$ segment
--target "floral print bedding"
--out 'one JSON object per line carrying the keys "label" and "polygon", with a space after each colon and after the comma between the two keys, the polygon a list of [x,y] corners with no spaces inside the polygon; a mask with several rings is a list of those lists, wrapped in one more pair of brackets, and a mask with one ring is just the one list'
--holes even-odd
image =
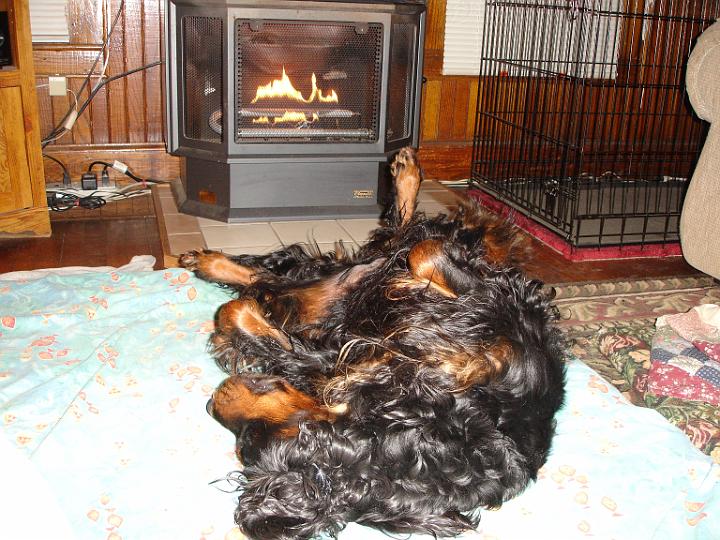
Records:
{"label": "floral print bedding", "polygon": [[[241,539],[231,520],[236,498],[232,481],[214,482],[241,468],[233,456],[234,438],[205,413],[205,401],[224,376],[209,357],[206,346],[216,308],[228,299],[228,291],[200,281],[181,269],[155,272],[108,272],[69,276],[50,276],[30,281],[0,281],[0,475],[0,511],[14,519],[0,519],[0,538],[157,539]],[[574,360],[568,363],[568,402],[558,415],[558,429],[551,455],[534,485],[498,510],[484,510],[479,529],[464,536],[489,540],[540,538],[708,539],[720,532],[720,470],[710,457],[696,450],[685,435],[653,410],[637,407],[582,362]],[[340,536],[341,540],[388,538],[383,534],[352,523]],[[48,525],[46,537],[39,531],[51,509],[60,517]]]}

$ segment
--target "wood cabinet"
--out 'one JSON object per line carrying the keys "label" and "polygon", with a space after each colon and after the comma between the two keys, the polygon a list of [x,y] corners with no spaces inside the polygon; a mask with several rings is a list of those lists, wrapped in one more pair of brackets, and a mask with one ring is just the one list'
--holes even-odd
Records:
{"label": "wood cabinet", "polygon": [[11,236],[30,235],[48,236],[51,232],[46,198],[34,73],[32,61],[32,50],[28,4],[28,0],[0,0],[0,12],[7,12],[8,34],[5,39],[10,41],[10,60],[0,65],[0,236]]}

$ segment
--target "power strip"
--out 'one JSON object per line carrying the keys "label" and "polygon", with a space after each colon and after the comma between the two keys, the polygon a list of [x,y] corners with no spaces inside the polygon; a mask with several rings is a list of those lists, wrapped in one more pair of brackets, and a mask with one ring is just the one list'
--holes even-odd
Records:
{"label": "power strip", "polygon": [[46,190],[51,191],[72,191],[72,192],[82,196],[89,195],[96,191],[109,192],[119,192],[123,186],[120,186],[114,183],[108,186],[98,186],[98,190],[82,190],[81,182],[73,182],[68,186],[58,182],[54,183],[50,183],[46,184]]}

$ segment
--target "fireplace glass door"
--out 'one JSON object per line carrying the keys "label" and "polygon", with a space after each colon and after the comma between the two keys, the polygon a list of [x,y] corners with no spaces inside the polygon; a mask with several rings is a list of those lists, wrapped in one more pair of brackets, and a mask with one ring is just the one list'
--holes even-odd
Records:
{"label": "fireplace glass door", "polygon": [[376,23],[362,23],[278,21],[235,19],[236,72],[235,77],[235,143],[268,141],[300,143],[307,142],[374,142],[379,137],[383,39],[383,25]]}

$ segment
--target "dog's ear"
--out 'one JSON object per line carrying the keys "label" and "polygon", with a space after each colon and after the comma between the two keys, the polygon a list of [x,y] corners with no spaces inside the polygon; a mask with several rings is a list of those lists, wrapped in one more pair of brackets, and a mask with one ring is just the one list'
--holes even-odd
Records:
{"label": "dog's ear", "polygon": [[481,281],[480,277],[468,268],[462,266],[462,254],[453,249],[452,245],[446,243],[438,239],[428,239],[417,243],[410,250],[407,257],[408,270],[412,278],[411,282],[400,283],[400,286],[410,286],[414,285],[427,286],[444,296],[448,298],[455,298],[470,291],[473,287],[477,287]]}

